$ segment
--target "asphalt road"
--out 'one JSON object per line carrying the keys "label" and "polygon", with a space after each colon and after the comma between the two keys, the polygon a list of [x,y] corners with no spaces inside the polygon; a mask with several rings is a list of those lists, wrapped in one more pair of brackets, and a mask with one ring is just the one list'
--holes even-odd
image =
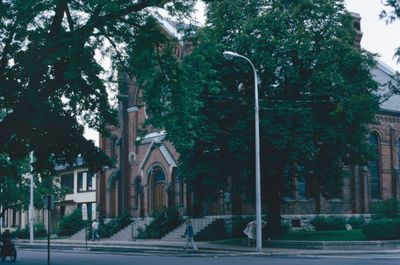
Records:
{"label": "asphalt road", "polygon": [[[189,254],[182,256],[164,256],[136,255],[132,254],[128,255],[96,253],[68,252],[58,252],[54,251],[51,255],[51,265],[58,265],[128,265],[138,264],[143,265],[218,265],[222,264],[233,265],[263,265],[267,264],[276,265],[354,265],[358,264],[369,265],[379,265],[394,264],[398,265],[400,262],[400,256],[394,255],[380,255],[346,256],[296,256],[292,257],[256,256],[237,256],[227,257],[205,256],[196,256]],[[4,262],[0,264],[12,264],[47,265],[47,252],[41,251],[18,250],[18,260],[14,263]]]}

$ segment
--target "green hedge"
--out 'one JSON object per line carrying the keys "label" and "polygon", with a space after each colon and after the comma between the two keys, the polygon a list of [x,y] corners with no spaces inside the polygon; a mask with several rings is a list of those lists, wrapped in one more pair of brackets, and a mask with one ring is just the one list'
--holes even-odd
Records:
{"label": "green hedge", "polygon": [[[19,227],[13,232],[12,233],[13,236],[19,239],[28,239],[30,236],[30,230],[29,226],[24,227],[26,228],[20,229]],[[34,226],[34,236],[35,238],[39,237],[43,237],[47,236],[47,230],[46,230],[44,225],[42,224],[37,224],[35,225]]]}
{"label": "green hedge", "polygon": [[353,229],[359,229],[365,224],[365,220],[364,217],[357,217],[353,216],[347,220],[347,223],[350,224]]}
{"label": "green hedge", "polygon": [[161,213],[157,213],[154,217],[154,219],[144,230],[140,228],[138,230],[138,238],[143,239],[156,239],[160,238],[166,234],[179,226],[183,221],[179,213],[178,208],[171,208]]}
{"label": "green hedge", "polygon": [[384,219],[386,218],[391,219],[395,219],[400,218],[400,200],[396,198],[392,198],[384,201],[380,201],[371,203],[371,208],[372,218],[375,219]]}
{"label": "green hedge", "polygon": [[345,219],[341,217],[329,216],[317,216],[310,222],[314,227],[317,231],[328,230],[345,230],[346,228],[346,223]]}
{"label": "green hedge", "polygon": [[400,219],[380,219],[376,220],[373,220],[367,223],[362,226],[362,231],[365,236],[370,240],[387,240],[400,239]]}
{"label": "green hedge", "polygon": [[[121,216],[113,219],[109,222],[105,224],[102,220],[100,223],[99,230],[99,234],[100,238],[108,238],[127,226],[131,223],[130,215],[129,214],[125,214]],[[91,239],[92,235],[92,229],[90,224],[89,229],[89,239]]]}
{"label": "green hedge", "polygon": [[71,236],[79,231],[84,228],[86,222],[82,220],[82,213],[80,208],[76,208],[75,210],[68,215],[62,218],[59,224],[58,230],[57,233],[58,236]]}

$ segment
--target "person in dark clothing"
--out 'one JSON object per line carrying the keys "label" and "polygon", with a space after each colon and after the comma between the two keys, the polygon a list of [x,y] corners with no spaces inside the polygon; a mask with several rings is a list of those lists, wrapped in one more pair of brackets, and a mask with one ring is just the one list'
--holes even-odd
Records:
{"label": "person in dark clothing", "polygon": [[12,235],[8,229],[6,229],[4,233],[1,236],[1,240],[2,244],[0,250],[0,257],[3,262],[7,257],[10,257],[10,261],[15,261],[17,256],[16,250],[15,247],[12,242]]}
{"label": "person in dark clothing", "polygon": [[1,240],[3,244],[3,245],[7,245],[11,244],[12,240],[12,236],[10,232],[10,230],[6,229],[1,236]]}
{"label": "person in dark clothing", "polygon": [[186,252],[188,246],[190,241],[192,246],[195,251],[198,251],[198,249],[193,239],[194,234],[193,229],[193,227],[189,218],[188,220],[187,218],[186,223],[186,229],[184,235],[185,237],[186,235],[184,251]]}

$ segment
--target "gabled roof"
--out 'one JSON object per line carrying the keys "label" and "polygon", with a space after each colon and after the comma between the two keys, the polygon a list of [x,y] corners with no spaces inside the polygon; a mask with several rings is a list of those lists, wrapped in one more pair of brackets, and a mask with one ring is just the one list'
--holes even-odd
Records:
{"label": "gabled roof", "polygon": [[378,59],[378,63],[375,69],[374,68],[371,72],[375,81],[377,81],[380,87],[379,92],[378,92],[385,100],[381,102],[380,108],[384,111],[400,111],[400,95],[394,95],[389,93],[389,85],[398,85],[396,79],[394,78],[396,74],[394,70],[384,63]]}
{"label": "gabled roof", "polygon": [[165,10],[158,8],[152,8],[150,11],[152,15],[168,33],[174,37],[179,40],[182,40],[183,36],[184,35],[180,33],[177,28],[177,22],[173,21],[172,18],[168,18]]}
{"label": "gabled roof", "polygon": [[84,165],[84,161],[83,157],[79,156],[72,165],[66,163],[64,164],[56,164],[54,168],[57,171],[61,171],[69,169],[72,169],[78,167],[82,167]]}
{"label": "gabled roof", "polygon": [[147,144],[153,142],[151,141],[160,142],[165,138],[166,134],[166,131],[164,130],[159,132],[154,132],[146,134],[144,137],[138,137],[135,139],[141,143],[139,144]]}
{"label": "gabled roof", "polygon": [[152,152],[155,148],[153,147],[156,147],[159,149],[165,160],[171,168],[172,167],[177,167],[177,165],[174,158],[172,156],[167,147],[162,143],[160,145],[156,146],[155,146],[156,142],[154,139],[149,146],[145,155],[140,165],[140,169],[141,171],[144,167]]}
{"label": "gabled roof", "polygon": [[167,148],[163,143],[162,145],[160,145],[159,149],[164,157],[168,164],[173,167],[177,167],[177,165],[174,159],[171,154]]}

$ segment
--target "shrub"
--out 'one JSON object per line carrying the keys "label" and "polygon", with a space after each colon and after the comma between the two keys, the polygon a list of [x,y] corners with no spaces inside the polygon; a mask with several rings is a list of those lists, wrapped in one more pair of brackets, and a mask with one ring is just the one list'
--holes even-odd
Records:
{"label": "shrub", "polygon": [[362,226],[362,231],[365,236],[370,240],[383,240],[400,239],[400,219],[380,219],[376,220],[373,220],[367,223]]}
{"label": "shrub", "polygon": [[76,208],[75,210],[68,215],[62,218],[59,224],[59,226],[57,234],[59,236],[70,236],[74,234],[84,228],[86,222],[82,220],[82,213],[80,208]]}
{"label": "shrub", "polygon": [[329,217],[321,216],[316,216],[310,223],[314,226],[317,231],[326,230],[345,230],[346,222],[344,218],[340,217],[328,216]]}
{"label": "shrub", "polygon": [[357,217],[353,216],[347,220],[347,223],[350,224],[353,229],[359,229],[365,224],[365,220],[364,217]]}
{"label": "shrub", "polygon": [[146,239],[153,239],[160,238],[166,234],[180,225],[183,221],[179,213],[178,208],[170,208],[161,213],[157,213],[154,217],[154,220],[148,225],[147,225],[145,229],[138,229],[138,238]]}
{"label": "shrub", "polygon": [[[22,229],[18,227],[12,234],[13,234],[13,236],[19,239],[28,239],[30,236],[30,230],[29,226],[26,226],[26,227]],[[43,237],[47,236],[47,230],[46,230],[44,225],[42,224],[37,224],[35,225],[34,226],[34,237]]]}
{"label": "shrub", "polygon": [[217,219],[216,221],[210,224],[207,228],[202,230],[197,234],[193,238],[197,241],[210,241],[223,239],[227,238],[225,232],[224,224],[224,220],[222,219]]}
{"label": "shrub", "polygon": [[400,218],[400,200],[396,198],[392,198],[381,202],[375,202],[371,203],[371,211],[373,219],[391,218],[393,219]]}
{"label": "shrub", "polygon": [[[100,223],[99,232],[100,237],[103,238],[108,238],[110,237],[131,223],[130,215],[129,214],[125,214],[121,216],[113,219],[109,222],[105,224],[102,220]],[[92,229],[90,225],[89,230],[89,238],[91,238],[92,234]]]}
{"label": "shrub", "polygon": [[43,237],[47,236],[47,231],[44,225],[45,224],[40,223],[35,225],[34,226],[34,233],[35,237]]}

